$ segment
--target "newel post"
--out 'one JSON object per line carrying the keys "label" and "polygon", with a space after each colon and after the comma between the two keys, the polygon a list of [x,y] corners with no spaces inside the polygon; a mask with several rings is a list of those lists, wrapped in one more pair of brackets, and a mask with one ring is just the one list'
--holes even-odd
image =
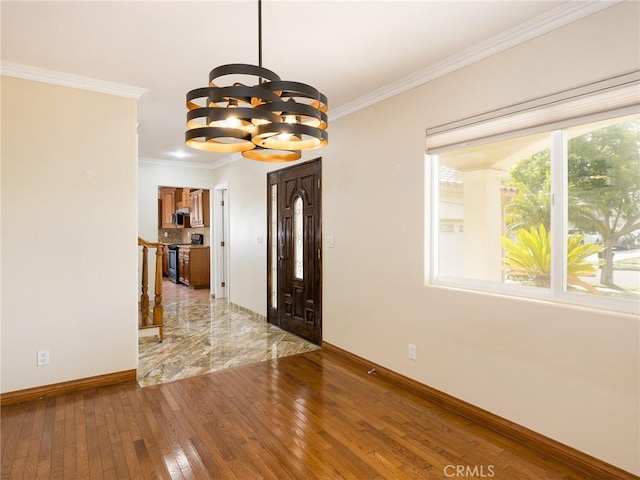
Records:
{"label": "newel post", "polygon": [[[143,246],[142,253],[143,251],[142,268],[142,293],[140,301],[140,311],[144,313],[148,312],[149,307],[148,284],[148,268],[147,264],[148,258],[148,250],[147,246]],[[144,315],[142,319],[146,319],[146,315]],[[142,321],[146,324],[146,322]]]}
{"label": "newel post", "polygon": [[162,343],[163,337],[163,317],[162,294],[162,277],[163,255],[163,248],[157,245],[156,250],[155,282],[155,289],[153,313],[153,324],[159,327],[159,338]]}

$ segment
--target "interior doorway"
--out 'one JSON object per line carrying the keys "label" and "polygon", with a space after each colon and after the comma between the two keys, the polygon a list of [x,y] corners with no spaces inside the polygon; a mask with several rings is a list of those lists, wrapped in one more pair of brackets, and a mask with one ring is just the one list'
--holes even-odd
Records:
{"label": "interior doorway", "polygon": [[267,277],[267,318],[268,322],[317,344],[322,344],[322,267],[321,196],[321,158],[314,160],[269,173],[267,180],[268,247],[267,254],[268,272]]}
{"label": "interior doorway", "polygon": [[229,288],[230,290],[229,278],[229,193],[227,184],[222,184],[214,187],[212,208],[213,216],[213,240],[212,244],[213,254],[213,269],[214,273],[212,293],[218,299],[224,299],[229,298]]}

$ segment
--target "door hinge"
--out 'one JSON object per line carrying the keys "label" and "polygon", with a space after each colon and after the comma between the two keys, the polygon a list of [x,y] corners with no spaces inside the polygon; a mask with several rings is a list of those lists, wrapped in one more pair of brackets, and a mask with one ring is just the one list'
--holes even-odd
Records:
{"label": "door hinge", "polygon": [[317,181],[317,188],[320,189],[320,178],[318,178]]}
{"label": "door hinge", "polygon": [[224,206],[224,200],[221,200],[220,205],[223,206]]}
{"label": "door hinge", "polygon": [[221,287],[223,287],[223,289],[226,285],[226,283],[225,282],[221,282]]}
{"label": "door hinge", "polygon": [[224,247],[225,246],[225,242],[223,241],[221,241],[220,244],[221,247]]}

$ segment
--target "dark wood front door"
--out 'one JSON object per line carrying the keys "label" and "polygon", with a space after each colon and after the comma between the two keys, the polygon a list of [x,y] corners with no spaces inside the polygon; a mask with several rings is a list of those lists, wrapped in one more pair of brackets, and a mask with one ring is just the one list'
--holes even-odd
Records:
{"label": "dark wood front door", "polygon": [[317,344],[322,342],[322,322],[321,309],[322,271],[321,267],[322,251],[321,218],[321,160],[317,159],[268,174],[268,301],[267,316],[268,322]]}

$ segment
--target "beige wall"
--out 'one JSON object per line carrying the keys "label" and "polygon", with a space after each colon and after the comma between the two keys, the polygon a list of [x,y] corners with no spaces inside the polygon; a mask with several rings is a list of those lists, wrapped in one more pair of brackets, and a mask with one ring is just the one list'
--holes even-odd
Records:
{"label": "beige wall", "polygon": [[[640,474],[640,397],[639,318],[631,315],[441,288],[425,285],[425,195],[425,132],[428,128],[640,68],[638,2],[625,2],[357,113],[330,123],[330,145],[317,153],[323,157],[323,234],[335,236],[335,249],[324,248],[324,340],[632,472]],[[265,228],[265,182],[267,167],[242,160],[215,171],[216,179],[231,181],[232,262],[244,262],[234,268],[231,283],[232,301],[264,314],[266,301],[265,284],[266,247],[257,250],[252,238]],[[417,361],[407,360],[408,342],[417,345]],[[242,252],[249,256],[244,260],[234,258]]]}
{"label": "beige wall", "polygon": [[[118,97],[12,78],[2,77],[2,314],[1,392],[5,392],[137,368],[136,185],[137,180],[136,101]],[[36,367],[36,352],[40,349],[50,349],[50,366]]]}
{"label": "beige wall", "polygon": [[[215,184],[228,184],[229,218],[229,286],[229,301],[266,316],[267,293],[266,288],[266,241],[267,237],[266,218],[267,173],[292,164],[274,164],[252,161],[243,158],[213,171]],[[258,237],[262,237],[262,243],[258,242]]]}

